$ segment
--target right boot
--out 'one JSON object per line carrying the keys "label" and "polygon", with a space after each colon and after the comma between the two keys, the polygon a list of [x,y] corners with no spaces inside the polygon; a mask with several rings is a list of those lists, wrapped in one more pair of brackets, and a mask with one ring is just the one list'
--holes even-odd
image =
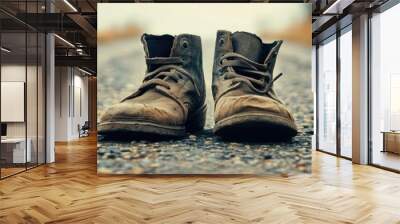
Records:
{"label": "right boot", "polygon": [[214,114],[215,120],[214,133],[219,136],[228,139],[258,140],[267,141],[285,140],[289,139],[297,134],[297,128],[293,117],[286,106],[276,95],[273,84],[280,76],[273,77],[273,72],[279,49],[283,41],[275,41],[272,43],[264,43],[259,37],[254,34],[246,32],[232,32],[222,30],[217,32],[217,36],[213,70],[213,81],[212,88],[215,104],[215,109]]}
{"label": "right boot", "polygon": [[145,49],[147,69],[143,83],[138,90],[127,97],[120,102],[112,106],[105,111],[101,117],[98,127],[98,133],[102,135],[116,137],[148,137],[152,136],[175,137],[181,137],[187,134],[187,132],[195,132],[203,129],[205,123],[206,111],[204,80],[202,65],[202,55],[201,40],[199,36],[183,34],[177,36],[165,35],[160,36],[156,35],[144,34],[141,39]]}

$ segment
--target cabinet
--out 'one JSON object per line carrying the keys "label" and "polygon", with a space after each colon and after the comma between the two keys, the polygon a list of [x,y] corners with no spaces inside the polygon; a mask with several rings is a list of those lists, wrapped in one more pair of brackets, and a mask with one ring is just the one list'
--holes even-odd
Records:
{"label": "cabinet", "polygon": [[382,132],[383,134],[383,152],[390,152],[398,154],[400,154],[400,132],[396,131],[392,131],[390,132]]}

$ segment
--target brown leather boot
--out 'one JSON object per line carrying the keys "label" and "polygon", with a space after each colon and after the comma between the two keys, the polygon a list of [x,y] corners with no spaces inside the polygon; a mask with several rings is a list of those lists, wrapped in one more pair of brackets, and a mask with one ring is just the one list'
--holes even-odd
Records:
{"label": "brown leather boot", "polygon": [[259,37],[253,34],[245,32],[237,32],[233,33],[226,31],[218,31],[217,35],[214,59],[212,90],[215,102],[215,124],[214,131],[216,135],[227,138],[236,138],[266,140],[281,140],[290,138],[296,135],[297,131],[294,119],[286,107],[277,97],[273,89],[273,83],[280,75],[274,78],[272,74],[279,49],[283,41],[276,41],[272,43],[263,43]]}
{"label": "brown leather boot", "polygon": [[105,111],[101,118],[98,128],[99,133],[106,136],[142,137],[159,136],[176,137],[183,136],[190,131],[197,131],[203,129],[205,121],[206,112],[204,79],[202,65],[202,58],[201,39],[197,36],[186,34],[176,36],[166,35],[159,36],[144,34],[142,40],[146,55],[147,71],[142,85],[138,90],[117,104],[112,106]]}

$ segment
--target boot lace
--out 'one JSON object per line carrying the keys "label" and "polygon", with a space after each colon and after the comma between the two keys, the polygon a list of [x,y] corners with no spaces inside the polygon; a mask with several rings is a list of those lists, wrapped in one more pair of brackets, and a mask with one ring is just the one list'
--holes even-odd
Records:
{"label": "boot lace", "polygon": [[132,98],[138,95],[138,93],[143,92],[149,89],[153,88],[157,86],[161,86],[169,90],[171,87],[172,82],[176,83],[185,76],[190,82],[192,82],[195,88],[196,92],[200,95],[200,91],[199,91],[191,74],[181,67],[183,63],[182,59],[178,57],[169,57],[167,58],[147,58],[146,61],[150,67],[154,65],[158,66],[158,68],[146,74],[143,81],[142,85],[139,87],[138,91],[132,94],[124,99],[125,100]]}
{"label": "boot lace", "polygon": [[273,84],[276,80],[282,76],[282,72],[274,78],[272,78],[272,74],[268,71],[268,64],[260,64],[253,61],[241,55],[236,53],[231,52],[226,54],[221,57],[219,62],[221,66],[221,70],[225,70],[224,77],[225,80],[232,79],[232,86],[240,82],[248,84],[254,91],[264,94],[268,92],[271,88]]}

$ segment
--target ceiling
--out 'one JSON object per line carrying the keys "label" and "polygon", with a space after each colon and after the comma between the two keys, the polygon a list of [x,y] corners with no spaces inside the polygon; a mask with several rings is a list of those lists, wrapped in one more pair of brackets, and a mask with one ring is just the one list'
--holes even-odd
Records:
{"label": "ceiling", "polygon": [[[53,0],[1,0],[0,5],[0,23],[4,38],[8,38],[7,42],[14,42],[11,47],[18,49],[25,45],[23,34],[17,33],[24,33],[26,29],[33,32],[54,32],[59,36],[55,38],[56,50],[56,65],[64,65],[85,67],[94,73],[96,72],[97,42],[96,36],[97,22],[97,3],[118,3],[141,2],[196,2],[196,1],[174,0],[176,1],[158,0]],[[218,1],[220,2],[266,2],[275,3],[279,2],[304,3],[311,3],[313,16],[312,20],[313,24],[313,40],[317,39],[339,20],[345,17],[383,4],[387,0],[272,0],[268,1],[258,0],[249,1],[242,0]],[[211,0],[205,0],[204,2],[218,2]]]}
{"label": "ceiling", "polygon": [[339,29],[341,29],[352,23],[352,18],[359,15],[363,13],[370,12],[391,0],[312,0],[313,8],[313,12],[312,26],[313,44],[318,44],[321,40],[325,39],[335,33]]}

